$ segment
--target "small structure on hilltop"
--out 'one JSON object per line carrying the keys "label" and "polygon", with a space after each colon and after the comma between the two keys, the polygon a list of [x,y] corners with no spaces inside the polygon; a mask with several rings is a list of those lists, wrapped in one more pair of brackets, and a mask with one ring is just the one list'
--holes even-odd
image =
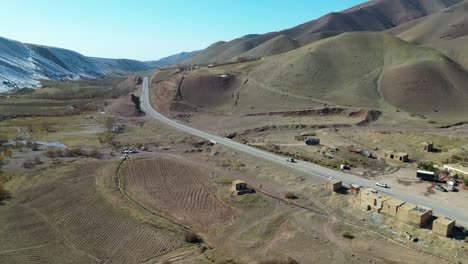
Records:
{"label": "small structure on hilltop", "polygon": [[380,158],[388,159],[403,162],[407,162],[409,161],[409,157],[408,153],[399,152],[391,151],[386,151],[380,155]]}
{"label": "small structure on hilltop", "polygon": [[326,188],[331,191],[334,192],[335,192],[342,188],[342,181],[335,180],[331,180],[326,183]]}
{"label": "small structure on hilltop", "polygon": [[455,226],[455,220],[450,219],[445,217],[438,217],[433,223],[433,227],[432,229],[433,233],[446,237],[450,235],[452,231]]}
{"label": "small structure on hilltop", "polygon": [[433,142],[425,142],[424,145],[424,151],[427,152],[433,152],[434,150],[433,146]]}
{"label": "small structure on hilltop", "polygon": [[232,189],[236,195],[240,195],[246,193],[251,192],[251,191],[248,187],[247,183],[245,181],[241,180],[234,180],[232,184]]}

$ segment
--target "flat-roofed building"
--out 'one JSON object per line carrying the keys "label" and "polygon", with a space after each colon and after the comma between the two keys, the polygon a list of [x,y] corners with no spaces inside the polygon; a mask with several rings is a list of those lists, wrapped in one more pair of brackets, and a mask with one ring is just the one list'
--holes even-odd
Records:
{"label": "flat-roofed building", "polygon": [[433,223],[433,227],[432,229],[433,233],[446,237],[450,235],[452,231],[455,226],[455,220],[450,219],[445,217],[438,217]]}

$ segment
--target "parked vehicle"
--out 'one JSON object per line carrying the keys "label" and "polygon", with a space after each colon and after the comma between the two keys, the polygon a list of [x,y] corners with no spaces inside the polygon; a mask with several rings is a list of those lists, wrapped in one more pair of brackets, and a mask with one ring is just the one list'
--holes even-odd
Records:
{"label": "parked vehicle", "polygon": [[433,181],[439,181],[439,175],[437,173],[429,171],[418,170],[416,174],[417,178],[418,178],[422,180]]}
{"label": "parked vehicle", "polygon": [[334,176],[333,178],[332,176],[327,179],[330,181],[334,180]]}
{"label": "parked vehicle", "polygon": [[376,185],[376,186],[384,188],[388,188],[388,185],[385,183],[381,182],[377,182]]}
{"label": "parked vehicle", "polygon": [[435,188],[436,189],[443,192],[448,192],[448,190],[442,186],[440,185],[436,185]]}

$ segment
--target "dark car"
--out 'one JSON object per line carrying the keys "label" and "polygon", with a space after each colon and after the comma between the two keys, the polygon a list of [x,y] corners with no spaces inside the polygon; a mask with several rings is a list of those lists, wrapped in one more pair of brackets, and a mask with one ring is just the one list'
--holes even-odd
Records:
{"label": "dark car", "polygon": [[436,189],[443,192],[448,192],[448,190],[442,186],[440,185],[436,185],[435,188]]}

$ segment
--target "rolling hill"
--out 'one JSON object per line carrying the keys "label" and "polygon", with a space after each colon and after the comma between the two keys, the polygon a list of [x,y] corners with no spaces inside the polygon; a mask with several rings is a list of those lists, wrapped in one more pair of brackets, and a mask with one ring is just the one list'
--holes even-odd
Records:
{"label": "rolling hill", "polygon": [[399,37],[406,41],[418,44],[431,44],[445,41],[446,40],[451,40],[468,35],[468,2],[466,1],[451,7],[445,10],[419,20],[416,23],[404,26],[402,30],[396,31],[398,37]]}
{"label": "rolling hill", "polygon": [[[463,0],[373,0],[338,13],[331,13],[314,20],[305,23],[292,28],[280,31],[257,35],[249,35],[226,42],[217,42],[202,50],[195,56],[184,61],[185,64],[197,64],[220,63],[228,61],[240,56],[250,50],[280,35],[285,35],[304,45],[314,42],[327,37],[335,36],[344,32],[367,31],[384,31],[396,26],[437,12],[450,6],[461,2]],[[265,51],[265,46],[262,53],[270,55],[277,54],[283,50],[277,50]]]}
{"label": "rolling hill", "polygon": [[182,81],[179,74],[172,77],[172,85],[163,83],[158,87],[158,95],[163,95],[173,104],[170,108],[174,111],[188,111],[183,106],[194,106],[229,113],[247,114],[260,112],[301,110],[325,105],[352,106],[376,109],[384,111],[405,112],[410,114],[434,118],[449,116],[454,118],[462,116],[468,109],[468,86],[468,74],[457,64],[435,49],[412,44],[385,33],[347,33],[319,41],[289,52],[269,57],[256,61],[198,70],[184,76]]}
{"label": "rolling hill", "polygon": [[148,70],[152,67],[141,61],[122,59],[110,59],[87,57],[73,51],[59,48],[30,44],[24,44],[20,42],[0,37],[0,91],[6,90],[19,87],[38,87],[40,79],[65,80],[77,79],[81,77],[96,78],[117,74]]}
{"label": "rolling hill", "polygon": [[387,32],[409,42],[421,45],[429,46],[437,49],[445,55],[458,63],[466,69],[468,69],[468,49],[466,48],[468,45],[468,1],[463,2],[429,16],[418,19],[388,30]]}
{"label": "rolling hill", "polygon": [[158,60],[154,61],[147,61],[146,63],[150,66],[154,68],[161,68],[176,64],[181,61],[187,60],[188,59],[196,55],[199,51],[193,51],[191,52],[182,52],[177,54],[162,58]]}

